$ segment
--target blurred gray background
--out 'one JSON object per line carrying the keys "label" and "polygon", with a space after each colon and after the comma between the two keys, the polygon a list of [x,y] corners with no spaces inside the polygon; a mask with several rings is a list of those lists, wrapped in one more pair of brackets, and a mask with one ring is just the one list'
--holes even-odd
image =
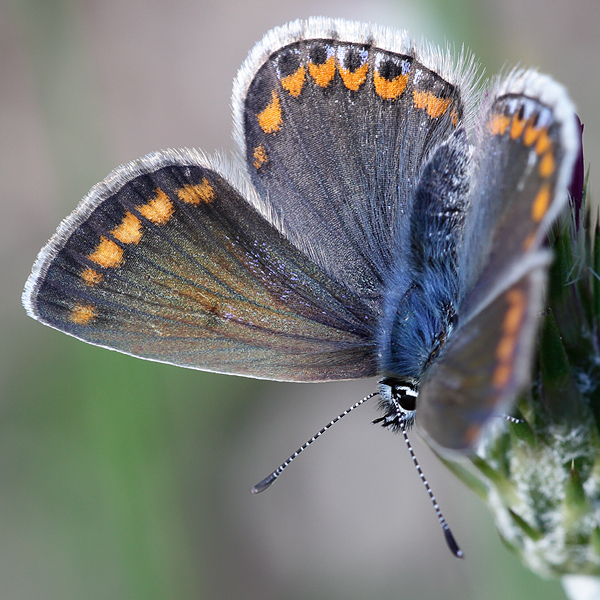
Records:
{"label": "blurred gray background", "polygon": [[160,599],[431,599],[563,598],[559,583],[537,580],[501,545],[485,507],[447,472],[414,434],[417,455],[466,556],[461,562],[449,554],[431,507],[401,439],[369,424],[376,412],[368,405],[346,419],[292,466],[271,490],[255,498],[248,489],[335,415],[374,388],[374,381],[294,386],[206,374],[149,363],[88,346],[27,319],[19,296],[37,252],[88,189],[117,165],[156,149],[182,146],[232,150],[229,95],[233,78],[249,50],[271,27],[314,14],[369,21],[410,30],[415,38],[470,47],[489,75],[516,64],[537,66],[568,86],[585,126],[586,162],[592,164],[591,193],[597,188],[600,121],[598,117],[600,37],[600,6],[597,0],[362,0],[219,0],[36,0],[0,0],[0,175],[2,284],[0,288],[0,596],[1,600]]}

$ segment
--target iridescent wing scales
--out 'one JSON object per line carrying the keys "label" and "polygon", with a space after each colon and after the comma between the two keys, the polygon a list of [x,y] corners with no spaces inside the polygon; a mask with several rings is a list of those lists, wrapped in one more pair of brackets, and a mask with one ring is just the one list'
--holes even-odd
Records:
{"label": "iridescent wing scales", "polygon": [[376,372],[369,315],[364,303],[334,282],[278,233],[203,155],[190,151],[168,151],[152,155],[117,170],[93,189],[40,254],[24,295],[25,307],[34,318],[85,341],[144,358],[205,370],[284,380],[307,381],[364,377]]}

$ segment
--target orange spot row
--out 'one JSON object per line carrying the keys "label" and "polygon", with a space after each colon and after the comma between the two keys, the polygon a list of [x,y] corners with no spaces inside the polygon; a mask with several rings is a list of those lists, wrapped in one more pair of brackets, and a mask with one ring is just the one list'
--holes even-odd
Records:
{"label": "orange spot row", "polygon": [[[162,189],[156,188],[154,196],[146,203],[135,207],[144,218],[156,225],[163,225],[167,223],[174,213],[175,207],[173,202]],[[100,236],[100,240],[94,251],[87,256],[88,260],[105,269],[118,268],[123,264],[124,256],[124,249],[116,242],[104,236]],[[114,239],[125,245],[138,244],[143,236],[143,226],[140,218],[128,211],[118,225],[109,232]],[[183,202],[193,205],[212,202],[216,196],[215,191],[205,177],[200,184],[192,185],[186,185],[177,190],[177,196]],[[88,305],[77,305],[71,312],[70,317],[71,321],[81,325],[89,323],[96,315],[95,309]],[[93,286],[100,285],[104,276],[93,268],[85,268],[80,275],[86,285]]]}
{"label": "orange spot row", "polygon": [[[100,241],[92,253],[88,254],[88,259],[102,268],[118,268],[123,263],[124,249],[114,241],[101,235]],[[159,225],[166,223],[174,212],[174,207],[172,202],[162,190],[156,189],[156,196],[143,205],[136,207],[140,214],[152,222]],[[120,223],[110,233],[115,239],[123,244],[138,244],[142,238],[143,234],[142,221],[131,212],[127,212]],[[98,285],[102,280],[102,275],[87,267],[80,275],[88,285]]]}
{"label": "orange spot row", "polygon": [[[366,82],[370,64],[366,62],[353,71],[344,68],[334,56],[330,56],[323,64],[308,62],[308,73],[318,86],[324,88],[328,86],[333,79],[337,68],[343,83],[349,91],[357,91]],[[265,134],[274,134],[281,130],[283,122],[283,117],[280,97],[274,89],[271,93],[271,100],[264,110],[256,114],[259,126]],[[408,73],[399,75],[391,80],[385,78],[378,71],[373,72],[373,81],[375,92],[382,98],[386,100],[394,100],[400,98],[406,89],[409,77]],[[426,111],[432,119],[436,119],[445,114],[451,104],[451,98],[441,98],[430,92],[424,91],[413,91],[413,100],[415,107]],[[305,66],[300,66],[295,72],[281,79],[282,88],[293,97],[299,97],[306,80],[306,70]],[[257,156],[260,146],[255,150],[254,165],[258,170],[264,163],[264,155],[262,149]],[[454,109],[451,115],[454,126],[458,124],[458,113]]]}
{"label": "orange spot row", "polygon": [[518,336],[525,313],[526,300],[524,292],[519,289],[515,288],[508,291],[506,298],[509,306],[502,323],[502,337],[496,349],[495,355],[498,361],[492,377],[492,384],[496,389],[500,389],[507,384],[513,371],[514,356],[516,347],[518,340]]}
{"label": "orange spot row", "polygon": [[[332,56],[322,64],[308,63],[308,72],[317,85],[323,88],[327,87],[334,77],[336,66],[336,59]],[[345,86],[352,91],[357,91],[364,82],[365,82],[369,67],[367,62],[354,71],[343,68],[338,61],[337,65],[340,75]],[[303,65],[296,72],[281,79],[282,87],[291,95],[295,97],[299,96],[305,81],[306,71]]]}
{"label": "orange spot row", "polygon": [[[151,199],[144,205],[136,206],[141,215],[153,223],[159,225],[165,224],[170,218],[174,211],[174,204],[162,190],[157,189],[155,197]],[[121,265],[123,258],[123,248],[114,241],[101,235],[99,244],[87,258],[102,268],[115,268]],[[142,221],[131,212],[127,212],[120,223],[110,233],[115,239],[124,244],[138,244],[143,236]],[[185,186],[179,190],[178,195],[184,201],[196,204],[201,200],[209,201],[214,192],[205,178],[202,183],[196,186]],[[86,271],[86,281],[96,284],[99,280]]]}
{"label": "orange spot row", "polygon": [[[327,87],[333,79],[337,67],[344,84],[350,91],[356,91],[365,83],[369,68],[369,64],[365,63],[354,71],[344,68],[332,55],[322,64],[308,63],[308,73],[317,85],[323,88]],[[376,93],[384,99],[398,99],[404,91],[408,81],[408,74],[399,75],[392,80],[388,80],[375,71],[374,76],[374,85]],[[306,79],[306,68],[302,66],[293,73],[281,79],[282,86],[291,96],[299,97]]]}
{"label": "orange spot row", "polygon": [[514,114],[512,118],[504,114],[496,113],[490,117],[487,125],[488,131],[493,135],[503,135],[508,129],[512,140],[522,139],[525,146],[530,147],[535,144],[535,151],[537,155],[541,157],[538,169],[539,176],[545,179],[549,177],[555,172],[556,167],[553,150],[553,143],[548,133],[548,129],[544,127],[535,128],[534,123],[534,116],[527,119],[520,118],[518,114]]}

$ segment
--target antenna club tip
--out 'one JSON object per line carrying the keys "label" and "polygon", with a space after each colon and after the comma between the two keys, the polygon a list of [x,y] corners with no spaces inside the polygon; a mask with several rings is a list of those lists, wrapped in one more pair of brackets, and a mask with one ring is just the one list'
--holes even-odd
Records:
{"label": "antenna club tip", "polygon": [[263,480],[254,486],[251,490],[251,494],[258,494],[266,490],[277,478],[277,474],[273,473]]}
{"label": "antenna club tip", "polygon": [[450,529],[446,526],[444,529],[444,533],[447,544],[452,553],[458,558],[464,559],[464,554],[458,545]]}

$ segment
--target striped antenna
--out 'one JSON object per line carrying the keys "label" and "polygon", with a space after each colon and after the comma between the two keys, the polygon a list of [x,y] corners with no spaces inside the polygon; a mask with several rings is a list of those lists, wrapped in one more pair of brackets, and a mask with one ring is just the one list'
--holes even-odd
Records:
{"label": "striped antenna", "polygon": [[401,421],[400,425],[403,436],[413,462],[422,482],[426,489],[443,530],[446,542],[449,548],[454,555],[459,558],[464,558],[464,554],[458,545],[452,533],[450,528],[443,515],[440,509],[436,499],[428,482],[417,460],[411,444],[408,437],[405,423]]}
{"label": "striped antenna", "polygon": [[[428,482],[417,460],[413,449],[407,434],[407,422],[402,419],[405,413],[396,399],[392,398],[398,412],[399,417],[398,422],[414,465],[428,494],[443,530],[447,545],[451,551],[456,557],[463,558],[464,554],[458,545],[440,509],[436,499]],[[342,418],[357,408],[370,399],[379,394],[379,392],[373,392],[354,404],[332,420],[300,447],[285,461],[267,477],[257,484],[251,489],[251,493],[257,494],[262,492],[272,485],[288,465],[302,452],[320,437],[329,429]]]}
{"label": "striped antenna", "polygon": [[320,437],[337,422],[345,416],[379,393],[380,392],[373,392],[354,404],[327,424],[323,428],[300,447],[284,462],[274,471],[267,477],[260,482],[251,489],[251,493],[256,494],[260,493],[272,485],[287,466],[302,452]]}

